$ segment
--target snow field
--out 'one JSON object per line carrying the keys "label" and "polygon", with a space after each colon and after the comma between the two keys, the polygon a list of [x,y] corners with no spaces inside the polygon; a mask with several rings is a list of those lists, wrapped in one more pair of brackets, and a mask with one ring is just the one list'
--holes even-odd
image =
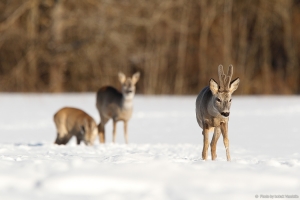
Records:
{"label": "snow field", "polygon": [[129,145],[124,144],[122,123],[118,123],[117,132],[117,143],[112,145],[112,122],[108,123],[106,127],[107,144],[101,145],[97,142],[92,148],[83,145],[77,146],[74,139],[67,146],[58,146],[53,144],[55,137],[55,128],[52,118],[54,113],[63,106],[73,106],[84,110],[92,116],[98,123],[99,119],[95,104],[95,94],[64,94],[60,95],[44,94],[0,94],[0,199],[121,199],[192,199],[256,199],[255,195],[300,195],[300,168],[299,139],[300,97],[293,96],[287,97],[244,97],[234,96],[229,124],[229,132],[230,148],[232,161],[227,163],[222,138],[218,142],[217,152],[218,156],[217,161],[201,161],[202,143],[202,135],[195,118],[195,105],[196,96],[183,97],[175,96],[136,96],[134,103],[134,113],[129,125]]}

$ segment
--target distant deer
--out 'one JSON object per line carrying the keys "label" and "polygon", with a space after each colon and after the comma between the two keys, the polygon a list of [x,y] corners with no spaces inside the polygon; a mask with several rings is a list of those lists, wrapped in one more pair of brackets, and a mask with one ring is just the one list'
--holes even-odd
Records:
{"label": "distant deer", "polygon": [[202,133],[204,138],[203,141],[203,147],[202,156],[203,160],[207,160],[207,152],[209,145],[209,132],[214,130],[214,134],[211,143],[211,152],[212,160],[215,160],[217,156],[216,151],[216,145],[221,133],[223,136],[223,140],[226,151],[227,161],[230,161],[229,143],[228,136],[228,124],[230,111],[231,101],[231,96],[234,91],[238,88],[240,80],[241,79],[237,78],[232,81],[231,80],[233,73],[233,67],[234,66],[230,65],[227,75],[224,74],[223,67],[222,65],[219,65],[218,70],[220,85],[213,79],[210,79],[209,86],[206,87],[201,91],[196,100],[196,116],[199,126],[203,129]]}
{"label": "distant deer", "polygon": [[54,115],[54,121],[56,126],[57,132],[57,137],[55,141],[55,144],[62,145],[64,145],[68,143],[72,136],[76,136],[77,142],[78,146],[82,140],[87,145],[93,145],[94,140],[97,136],[97,125],[93,118],[83,111],[79,109],[69,107],[65,107],[61,109]]}
{"label": "distant deer", "polygon": [[114,88],[110,86],[103,87],[98,90],[96,100],[96,106],[99,112],[101,121],[98,127],[99,136],[100,140],[100,143],[105,143],[105,125],[111,118],[113,121],[113,142],[115,142],[116,136],[116,124],[119,120],[124,122],[124,130],[125,142],[128,143],[128,135],[127,130],[128,122],[132,115],[133,105],[133,100],[135,93],[136,88],[135,86],[140,77],[140,73],[138,72],[131,77],[127,77],[122,73],[118,73],[119,79],[122,85],[122,89],[121,92]]}

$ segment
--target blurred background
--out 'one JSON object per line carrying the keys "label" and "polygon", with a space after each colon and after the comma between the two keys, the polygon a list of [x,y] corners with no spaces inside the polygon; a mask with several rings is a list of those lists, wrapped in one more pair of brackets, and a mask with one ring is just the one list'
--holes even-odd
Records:
{"label": "blurred background", "polygon": [[128,75],[132,75],[135,71],[140,71],[142,76],[137,85],[137,94],[196,94],[206,85],[211,77],[217,79],[217,66],[222,63],[226,70],[229,64],[233,64],[234,68],[233,78],[240,77],[242,82],[236,94],[300,94],[300,0],[242,0],[111,0],[0,0],[0,92],[94,92],[103,85],[112,85],[119,88],[117,73],[121,71]]}

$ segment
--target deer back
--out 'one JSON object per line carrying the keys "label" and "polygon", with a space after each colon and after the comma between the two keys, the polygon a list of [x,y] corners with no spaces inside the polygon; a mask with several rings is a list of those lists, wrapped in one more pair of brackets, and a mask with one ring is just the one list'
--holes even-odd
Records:
{"label": "deer back", "polygon": [[130,118],[132,111],[132,107],[127,107],[125,110],[125,105],[124,103],[125,99],[121,92],[120,92],[116,89],[110,86],[106,86],[98,90],[97,95],[96,102],[96,106],[99,111],[101,116],[108,118]]}
{"label": "deer back", "polygon": [[196,118],[198,123],[201,128],[204,128],[205,124],[205,119],[210,119],[212,115],[208,114],[211,113],[213,110],[210,110],[210,108],[212,106],[209,105],[211,101],[212,96],[212,92],[210,90],[208,86],[201,90],[201,91],[197,97],[196,102]]}
{"label": "deer back", "polygon": [[58,132],[62,131],[66,131],[69,134],[77,136],[80,136],[85,143],[87,143],[92,144],[94,140],[97,135],[97,125],[94,119],[89,115],[85,112],[79,109],[70,107],[65,107],[61,109],[54,115],[54,121],[58,130]]}

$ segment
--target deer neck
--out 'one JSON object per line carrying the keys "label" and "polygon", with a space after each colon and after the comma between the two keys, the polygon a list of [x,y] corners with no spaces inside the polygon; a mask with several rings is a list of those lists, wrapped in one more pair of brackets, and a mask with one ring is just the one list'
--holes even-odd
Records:
{"label": "deer neck", "polygon": [[123,95],[122,109],[127,110],[129,110],[133,108],[133,98],[125,98]]}
{"label": "deer neck", "polygon": [[219,112],[215,107],[213,103],[213,99],[212,96],[208,102],[207,111],[210,116],[210,117],[215,118],[219,116],[220,114]]}

